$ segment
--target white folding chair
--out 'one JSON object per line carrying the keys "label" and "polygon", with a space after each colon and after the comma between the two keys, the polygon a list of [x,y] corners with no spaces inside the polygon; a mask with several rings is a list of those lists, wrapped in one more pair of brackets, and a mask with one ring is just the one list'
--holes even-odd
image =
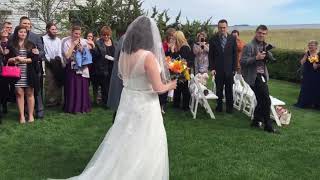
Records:
{"label": "white folding chair", "polygon": [[[208,89],[203,85],[198,82],[197,78],[195,78],[192,74],[189,86],[189,87],[191,95],[190,105],[189,103],[190,110],[193,116],[193,119],[196,119],[196,117],[199,103],[201,105],[205,108],[206,112],[210,114],[211,119],[215,119],[214,113],[213,112],[208,102],[209,99],[218,99],[218,98],[212,91]],[[204,95],[204,90],[208,90],[208,92],[209,92],[207,96]]]}
{"label": "white folding chair", "polygon": [[285,104],[286,103],[278,99],[273,97],[274,96],[270,96],[271,104],[271,112],[270,117],[275,120],[277,125],[280,127],[282,126],[281,123],[281,122],[277,114],[276,110],[276,106],[284,106]]}
{"label": "white folding chair", "polygon": [[243,80],[244,88],[243,100],[242,104],[243,108],[243,113],[250,117],[252,120],[253,118],[254,110],[256,106],[256,98],[254,93],[250,86],[242,79]]}
{"label": "white folding chair", "polygon": [[241,111],[243,99],[245,91],[244,84],[242,81],[243,78],[242,77],[240,74],[236,74],[234,77],[233,92],[233,97],[234,101],[233,105],[236,110]]}
{"label": "white folding chair", "polygon": [[[243,98],[243,112],[252,119],[254,118],[254,112],[256,105],[256,98],[254,93],[250,86],[245,82],[243,78],[240,81],[244,83],[244,93],[245,91]],[[270,107],[271,110],[270,117],[275,120],[276,124],[281,127],[281,122],[277,114],[276,110],[276,106],[284,106],[285,104],[286,103],[270,95],[271,104]]]}

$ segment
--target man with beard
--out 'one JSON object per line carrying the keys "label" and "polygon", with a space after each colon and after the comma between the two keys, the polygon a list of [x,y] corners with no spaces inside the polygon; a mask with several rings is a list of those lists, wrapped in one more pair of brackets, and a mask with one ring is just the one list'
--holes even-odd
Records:
{"label": "man with beard", "polygon": [[[20,18],[20,24],[18,25],[26,27],[28,31],[28,40],[35,44],[36,45],[36,49],[33,49],[33,51],[39,51],[39,56],[41,60],[45,57],[43,45],[43,42],[40,36],[32,32],[31,31],[31,26],[32,28],[31,21],[28,17],[24,16]],[[41,70],[38,74],[40,81],[40,92],[34,92],[35,94],[35,117],[38,118],[42,119],[44,116],[44,109],[42,96],[43,88],[43,72],[42,68],[41,69]],[[42,67],[42,62],[39,62],[40,68],[41,66]]]}
{"label": "man with beard", "polygon": [[46,86],[45,91],[45,104],[48,106],[57,106],[61,104],[62,102],[62,96],[63,76],[64,72],[62,62],[61,42],[60,38],[57,37],[57,28],[55,24],[53,23],[47,23],[46,28],[47,34],[43,36],[44,47],[45,55],[45,76],[46,74],[45,83]]}

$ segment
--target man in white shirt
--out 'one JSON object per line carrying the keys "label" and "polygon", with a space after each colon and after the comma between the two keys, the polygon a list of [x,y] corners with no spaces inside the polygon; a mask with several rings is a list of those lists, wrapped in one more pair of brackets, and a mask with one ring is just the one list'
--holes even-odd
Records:
{"label": "man in white shirt", "polygon": [[61,44],[62,44],[61,40],[57,36],[57,27],[56,25],[52,23],[48,23],[46,27],[47,34],[43,36],[44,48],[46,61],[45,64],[45,98],[45,102],[47,106],[56,106],[61,104],[62,102],[62,87],[64,83],[63,78],[64,80],[64,74],[62,52]]}

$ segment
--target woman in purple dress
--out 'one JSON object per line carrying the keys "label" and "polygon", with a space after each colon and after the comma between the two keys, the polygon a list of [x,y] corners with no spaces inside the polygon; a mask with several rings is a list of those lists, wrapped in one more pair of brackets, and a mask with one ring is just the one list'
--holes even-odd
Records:
{"label": "woman in purple dress", "polygon": [[91,111],[91,106],[89,94],[89,71],[87,66],[83,66],[79,67],[76,66],[76,53],[83,53],[85,48],[87,48],[87,44],[85,40],[81,38],[81,26],[73,26],[71,32],[71,36],[66,39],[62,44],[63,52],[64,57],[66,61],[66,71],[65,96],[64,111],[67,113],[85,113]]}

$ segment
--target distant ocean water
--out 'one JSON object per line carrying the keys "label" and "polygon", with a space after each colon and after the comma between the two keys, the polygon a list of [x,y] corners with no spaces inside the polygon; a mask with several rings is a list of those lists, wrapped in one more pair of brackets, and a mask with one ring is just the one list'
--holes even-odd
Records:
{"label": "distant ocean water", "polygon": [[[288,29],[320,29],[320,24],[297,24],[293,25],[267,25],[270,30],[275,29],[275,30]],[[230,30],[234,30],[235,29],[240,31],[247,30],[255,30],[258,25],[255,26],[251,25],[235,25],[237,26],[233,26],[229,27]]]}

